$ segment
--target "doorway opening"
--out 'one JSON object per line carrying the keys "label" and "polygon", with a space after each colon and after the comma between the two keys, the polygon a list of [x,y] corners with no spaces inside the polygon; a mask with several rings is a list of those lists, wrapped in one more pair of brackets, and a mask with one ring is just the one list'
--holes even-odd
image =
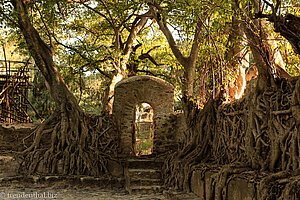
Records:
{"label": "doorway opening", "polygon": [[152,154],[153,150],[154,125],[153,120],[153,108],[147,103],[141,103],[136,105],[135,112],[135,128],[134,139],[133,143],[135,151],[136,156],[147,155],[148,155]]}

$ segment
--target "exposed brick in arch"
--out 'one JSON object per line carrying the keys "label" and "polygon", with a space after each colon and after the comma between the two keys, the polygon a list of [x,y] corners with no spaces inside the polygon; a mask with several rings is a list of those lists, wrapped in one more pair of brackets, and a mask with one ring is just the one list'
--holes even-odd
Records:
{"label": "exposed brick in arch", "polygon": [[[141,76],[136,76],[124,79],[117,84],[115,88],[115,92],[113,109],[113,113],[115,117],[117,125],[119,129],[120,133],[120,147],[123,154],[128,154],[128,155],[133,153],[132,148],[133,122],[133,118],[134,114],[135,106],[140,103],[146,103],[150,104],[154,111],[154,121],[161,116],[173,113],[174,109],[174,88],[171,84],[167,82],[162,79],[151,76],[143,75]],[[155,139],[155,132],[154,137]],[[155,141],[154,146],[155,148]]]}

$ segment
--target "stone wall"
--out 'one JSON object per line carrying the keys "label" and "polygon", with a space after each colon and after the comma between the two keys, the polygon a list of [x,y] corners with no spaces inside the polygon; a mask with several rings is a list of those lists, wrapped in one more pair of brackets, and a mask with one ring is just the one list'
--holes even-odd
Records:
{"label": "stone wall", "polygon": [[[300,77],[294,77],[288,80],[281,80],[279,87],[267,89],[258,93],[255,87],[251,88],[241,99],[229,104],[220,104],[210,101],[205,105],[204,109],[194,114],[192,118],[190,139],[183,143],[184,154],[172,154],[166,165],[164,173],[166,185],[188,191],[192,191],[204,199],[296,199],[300,199],[300,148],[299,144],[300,138]],[[209,170],[208,165],[216,165],[216,171]]]}
{"label": "stone wall", "polygon": [[[0,150],[2,154],[15,151],[16,152],[24,150],[26,146],[30,146],[32,142],[32,137],[28,137],[37,125],[35,124],[23,123],[25,124],[15,124],[3,123],[1,124],[0,125]],[[25,138],[27,137],[29,138],[23,142],[24,137]]]}
{"label": "stone wall", "polygon": [[[256,189],[254,183],[248,182],[246,178],[241,176],[237,175],[231,178],[228,184],[227,182],[227,187],[226,194],[222,193],[228,198],[226,199],[235,200],[252,200],[256,199]],[[212,194],[211,193],[211,188],[210,188],[214,183],[214,179],[218,178],[217,177],[218,171],[208,171],[196,170],[192,172],[191,183],[191,188],[192,192],[196,194],[200,197],[204,199],[209,199],[213,195],[214,199],[218,199],[218,197],[216,197]]]}
{"label": "stone wall", "polygon": [[177,150],[179,144],[183,137],[184,131],[186,130],[186,126],[184,122],[183,113],[172,113],[172,114],[161,116],[155,118],[155,123],[154,128],[155,126],[154,145],[154,152],[159,155],[160,154],[164,154],[171,150]]}
{"label": "stone wall", "polygon": [[[6,177],[17,176],[19,172],[18,170],[19,168],[20,162],[14,157],[14,153],[24,151],[27,145],[27,147],[31,145],[32,143],[33,137],[29,137],[34,129],[35,129],[37,125],[36,124],[28,123],[15,124],[5,123],[0,123],[0,178]],[[27,138],[26,141],[22,139]]]}
{"label": "stone wall", "polygon": [[[215,194],[211,194],[211,187],[216,184],[216,182],[220,176],[220,170],[202,170],[198,169],[193,171],[191,178],[191,191],[202,199],[217,199],[240,200],[257,200],[264,199],[261,195],[259,182],[263,179],[268,175],[273,173],[266,173],[252,170],[248,170],[241,173],[232,174],[228,174],[226,181],[226,185],[220,187],[226,187],[222,193],[222,197],[215,196]],[[273,186],[268,192],[273,195],[270,199],[277,199],[281,192],[281,196],[285,199],[300,199],[300,187],[294,191],[289,191],[287,188],[281,191],[282,186],[281,183],[274,182]]]}

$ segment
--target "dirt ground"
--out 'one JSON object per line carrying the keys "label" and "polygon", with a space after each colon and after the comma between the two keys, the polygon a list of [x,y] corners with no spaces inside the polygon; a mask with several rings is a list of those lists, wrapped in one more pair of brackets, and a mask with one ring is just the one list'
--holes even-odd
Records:
{"label": "dirt ground", "polygon": [[136,195],[129,195],[124,189],[118,188],[109,189],[96,187],[92,185],[88,185],[84,186],[62,182],[57,182],[53,184],[49,184],[18,182],[14,182],[10,183],[0,183],[0,199],[10,200],[13,199],[50,199],[83,200],[113,200],[117,199],[128,200],[155,200],[166,199],[162,194]]}

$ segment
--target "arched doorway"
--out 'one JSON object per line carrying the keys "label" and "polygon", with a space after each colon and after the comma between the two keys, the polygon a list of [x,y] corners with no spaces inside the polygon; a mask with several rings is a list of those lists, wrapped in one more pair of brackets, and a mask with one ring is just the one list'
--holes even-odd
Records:
{"label": "arched doorway", "polygon": [[142,104],[137,104],[135,110],[135,122],[134,120],[135,125],[135,129],[133,143],[133,147],[137,156],[148,155],[152,154],[153,150],[154,127],[153,115],[154,113],[153,108],[147,103],[140,103]]}
{"label": "arched doorway", "polygon": [[[169,83],[161,79],[156,77],[143,75],[144,76],[136,76],[124,79],[117,84],[115,88],[115,94],[114,99],[113,112],[119,132],[120,136],[120,152],[125,155],[136,155],[135,145],[133,145],[134,141],[134,136],[136,127],[135,120],[135,111],[136,105],[143,103],[147,103],[152,106],[153,112],[153,123],[162,116],[172,113],[174,110],[174,87]],[[155,148],[155,129],[154,131],[153,145]]]}

